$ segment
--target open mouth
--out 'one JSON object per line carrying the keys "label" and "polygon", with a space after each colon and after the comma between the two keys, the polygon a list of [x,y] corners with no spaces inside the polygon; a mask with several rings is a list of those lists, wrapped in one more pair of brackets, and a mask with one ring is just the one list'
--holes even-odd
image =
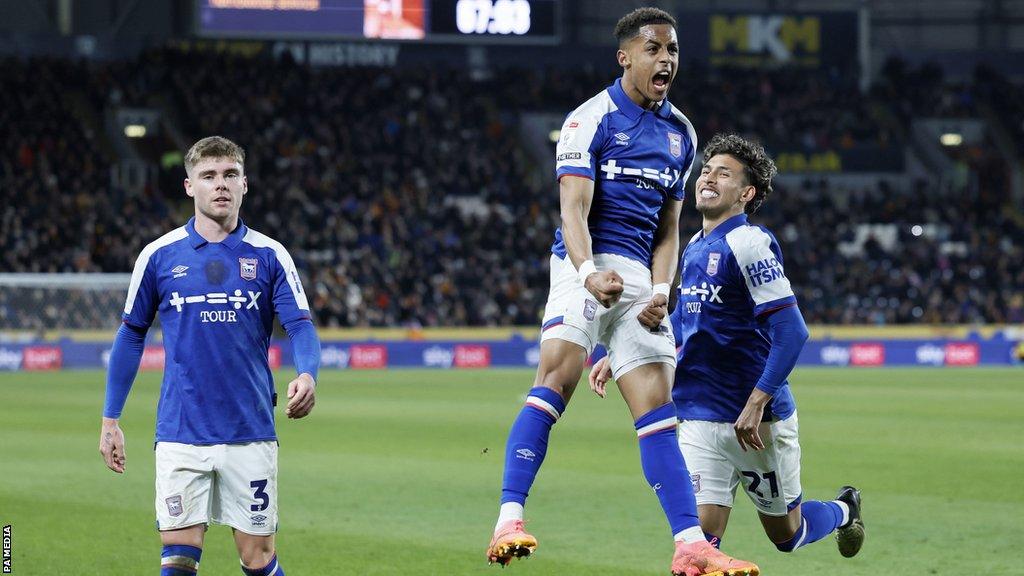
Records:
{"label": "open mouth", "polygon": [[704,188],[700,190],[700,197],[706,199],[710,199],[717,198],[721,195],[718,192],[709,188]]}
{"label": "open mouth", "polygon": [[669,71],[662,71],[655,74],[652,80],[653,85],[662,90],[668,87],[671,81],[671,75]]}

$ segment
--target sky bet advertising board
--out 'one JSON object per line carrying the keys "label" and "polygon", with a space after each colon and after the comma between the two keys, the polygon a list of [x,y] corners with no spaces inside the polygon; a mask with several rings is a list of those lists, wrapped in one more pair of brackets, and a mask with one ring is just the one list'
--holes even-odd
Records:
{"label": "sky bet advertising board", "polygon": [[[393,368],[478,369],[495,367],[506,368],[536,368],[540,355],[538,342],[519,338],[499,341],[323,341],[321,356],[323,369],[362,370]],[[907,366],[956,367],[1024,364],[1024,342],[997,335],[987,339],[945,340],[939,339],[837,340],[810,340],[803,349],[797,365],[853,367]],[[105,368],[109,357],[111,343],[64,340],[59,342],[41,342],[0,344],[0,371],[47,371],[65,369]],[[163,371],[165,357],[163,348],[158,342],[146,345],[140,368],[144,371]],[[292,365],[290,344],[287,339],[273,342],[269,352],[270,366],[274,368]],[[595,359],[605,354],[599,347]]]}

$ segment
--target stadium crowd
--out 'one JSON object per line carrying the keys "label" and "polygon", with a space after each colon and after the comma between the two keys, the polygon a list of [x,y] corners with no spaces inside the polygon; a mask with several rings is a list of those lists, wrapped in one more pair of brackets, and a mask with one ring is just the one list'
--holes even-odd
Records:
{"label": "stadium crowd", "polygon": [[[835,148],[850,148],[861,144],[888,145],[893,137],[882,123],[873,120],[870,100],[859,93],[856,75],[836,69],[813,73],[803,69],[750,70],[727,67],[711,68],[696,62],[681,66],[670,100],[694,122],[699,137],[724,131],[756,135],[776,148],[798,149],[810,152]],[[588,69],[567,74],[561,69],[515,69],[501,75],[518,81],[492,87],[504,106],[513,109],[537,110],[542,109],[567,113],[612,81],[615,71]]]}
{"label": "stadium crowd", "polygon": [[[0,223],[0,256],[4,272],[127,272],[142,245],[179,224],[189,205],[177,185],[152,186],[133,195],[111,186],[110,171],[115,156],[96,124],[81,110],[114,102],[170,107],[188,139],[219,133],[245,146],[250,192],[241,213],[247,224],[287,243],[304,274],[319,326],[533,325],[538,322],[546,296],[549,246],[558,221],[557,186],[518,136],[518,110],[565,113],[610,82],[608,73],[506,70],[481,83],[459,72],[434,68],[310,68],[291,61],[159,50],[127,63],[100,64],[52,60],[0,59],[6,89],[0,92]],[[779,186],[755,220],[776,232],[786,256],[786,267],[809,323],[1024,322],[1024,270],[1014,264],[1024,257],[1024,231],[1020,211],[1007,210],[1005,190],[935,191],[924,181],[904,190],[884,182],[864,189],[841,189],[811,179],[796,187]],[[699,136],[727,130],[760,137],[769,146],[815,150],[862,145],[895,146],[890,130],[875,114],[885,87],[861,96],[853,77],[832,71],[816,74],[778,70],[744,74],[691,67],[680,72],[688,81],[672,100],[694,120]],[[934,78],[924,73],[902,74],[922,97],[933,93]],[[683,226],[685,238],[700,225],[690,199]],[[176,166],[162,182],[179,182],[184,171]],[[0,305],[0,318],[13,314],[9,304]],[[862,234],[868,224],[884,238]],[[954,98],[956,109],[975,104]],[[959,86],[952,94],[974,93]]]}
{"label": "stadium crowd", "polygon": [[0,269],[6,272],[97,271],[126,271],[137,253],[135,237],[154,236],[171,224],[164,201],[151,201],[148,194],[129,196],[111,184],[112,154],[103,143],[102,126],[85,122],[77,112],[89,104],[68,86],[91,86],[88,68],[75,62],[56,59],[3,59],[0,64],[5,86],[0,92],[0,248]]}
{"label": "stadium crowd", "polygon": [[776,233],[785,253],[787,275],[793,284],[805,316],[813,322],[834,324],[977,323],[985,322],[1024,323],[1024,272],[1014,264],[1024,257],[1024,224],[1019,215],[1006,210],[1000,194],[935,195],[927,183],[919,182],[909,190],[895,190],[885,182],[866,190],[836,190],[817,182],[806,182],[800,190],[782,191],[754,221],[765,224]]}

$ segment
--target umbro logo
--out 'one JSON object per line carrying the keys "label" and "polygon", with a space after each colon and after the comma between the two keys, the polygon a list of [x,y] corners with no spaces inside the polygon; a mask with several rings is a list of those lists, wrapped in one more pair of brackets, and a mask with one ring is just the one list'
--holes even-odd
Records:
{"label": "umbro logo", "polygon": [[623,145],[623,146],[627,145],[630,138],[628,135],[623,132],[620,132],[616,134],[615,133],[614,137],[619,145]]}
{"label": "umbro logo", "polygon": [[536,454],[531,450],[527,448],[522,448],[517,450],[516,449],[517,457],[523,459],[533,462],[536,456]]}
{"label": "umbro logo", "polygon": [[187,275],[188,266],[180,265],[172,269],[171,271],[174,275],[173,278],[178,278],[183,277]]}

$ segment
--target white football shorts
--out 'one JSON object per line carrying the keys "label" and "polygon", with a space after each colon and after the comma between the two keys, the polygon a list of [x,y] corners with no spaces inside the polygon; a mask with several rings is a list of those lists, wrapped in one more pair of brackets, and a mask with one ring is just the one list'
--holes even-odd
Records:
{"label": "white football shorts", "polygon": [[242,444],[195,445],[159,441],[156,445],[156,509],[158,531],[171,530],[202,524],[215,523],[230,526],[244,533],[255,535],[270,535],[276,532],[278,520],[277,493],[277,458],[278,446],[276,441],[263,441]]}
{"label": "white football shorts", "polygon": [[617,378],[639,366],[651,363],[665,363],[675,368],[675,343],[668,315],[662,322],[658,330],[652,331],[641,324],[637,317],[650,301],[653,294],[651,272],[640,262],[615,254],[595,254],[594,262],[599,271],[614,270],[623,278],[624,290],[619,301],[609,309],[602,307],[579,280],[577,271],[569,257],[562,258],[552,255],[550,269],[550,290],[543,320],[541,341],[555,338],[575,343],[584,348],[589,356],[599,342],[610,350],[610,361],[613,377]]}
{"label": "white football shorts", "polygon": [[758,432],[765,446],[762,451],[742,450],[736,438],[732,423],[689,420],[682,420],[679,425],[678,441],[691,476],[697,504],[713,504],[732,507],[737,486],[741,484],[758,511],[766,516],[784,516],[799,504],[802,496],[800,480],[800,447],[798,439],[798,419],[796,413],[784,420],[761,423]]}

